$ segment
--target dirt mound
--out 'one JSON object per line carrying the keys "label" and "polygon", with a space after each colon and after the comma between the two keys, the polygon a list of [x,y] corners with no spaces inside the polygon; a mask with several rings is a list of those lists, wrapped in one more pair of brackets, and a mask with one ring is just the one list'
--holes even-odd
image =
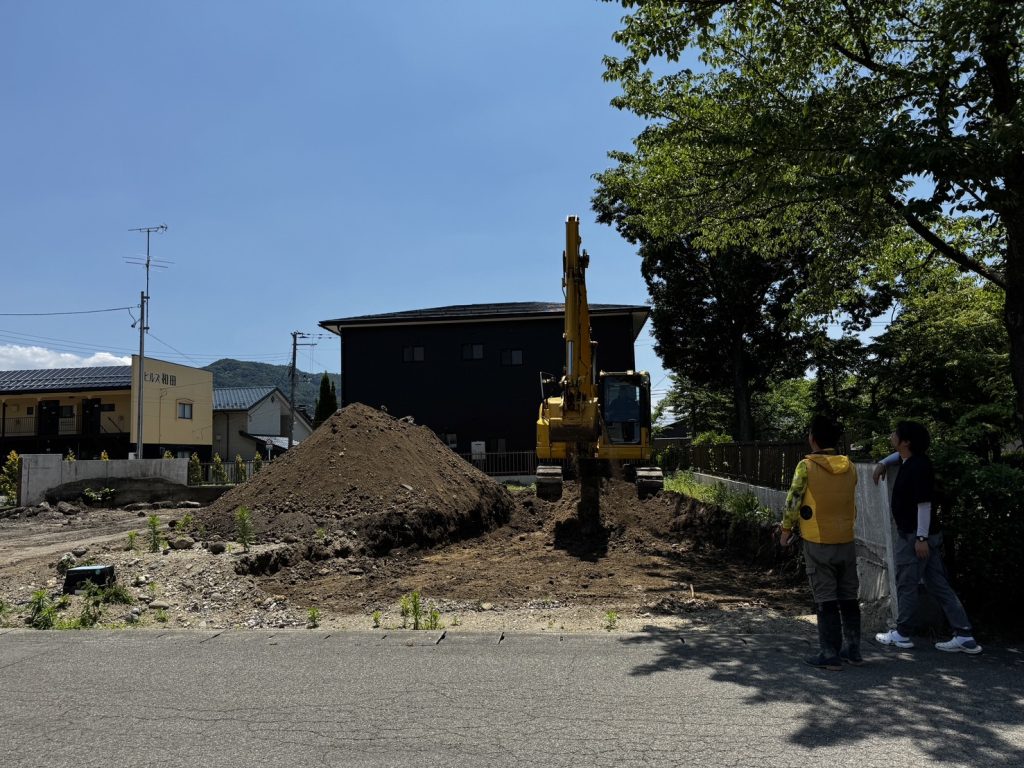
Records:
{"label": "dirt mound", "polygon": [[508,522],[514,503],[506,489],[456,455],[426,427],[413,425],[361,404],[353,404],[335,413],[307,439],[243,484],[239,485],[197,515],[209,533],[229,537],[236,535],[235,511],[243,505],[250,509],[257,540],[270,541],[316,538],[320,547],[328,550],[338,541],[372,555],[382,555],[397,547],[428,546],[478,535]]}

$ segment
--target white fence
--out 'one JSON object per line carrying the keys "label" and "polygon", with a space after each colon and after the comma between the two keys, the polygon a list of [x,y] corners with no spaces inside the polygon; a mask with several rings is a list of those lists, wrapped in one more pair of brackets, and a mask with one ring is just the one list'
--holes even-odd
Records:
{"label": "white fence", "polygon": [[[858,573],[860,580],[860,597],[865,606],[865,620],[880,625],[887,619],[896,620],[895,585],[895,568],[893,558],[894,525],[889,510],[889,496],[898,469],[894,468],[889,471],[887,481],[876,486],[872,479],[873,464],[856,464],[858,479],[856,493],[857,520],[855,526],[858,554]],[[705,485],[723,484],[728,489],[735,492],[748,492],[754,494],[762,505],[775,511],[780,521],[785,506],[786,492],[701,473],[694,473],[695,480]]]}

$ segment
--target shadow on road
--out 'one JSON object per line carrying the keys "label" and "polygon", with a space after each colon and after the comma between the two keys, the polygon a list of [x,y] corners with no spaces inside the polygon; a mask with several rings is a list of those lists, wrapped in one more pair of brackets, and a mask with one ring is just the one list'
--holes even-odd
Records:
{"label": "shadow on road", "polygon": [[914,651],[897,651],[866,642],[864,648],[865,666],[834,672],[819,671],[802,662],[813,651],[805,630],[795,631],[791,635],[713,635],[652,627],[623,641],[628,644],[661,646],[655,660],[632,669],[634,677],[689,670],[707,670],[710,679],[747,690],[743,703],[757,708],[766,704],[803,705],[785,710],[793,713],[780,729],[797,726],[790,741],[804,748],[854,746],[865,740],[908,739],[938,762],[987,766],[1024,766],[1024,748],[1008,740],[1001,730],[1024,725],[1024,655],[1013,651],[989,650],[977,657],[941,653],[922,641]]}

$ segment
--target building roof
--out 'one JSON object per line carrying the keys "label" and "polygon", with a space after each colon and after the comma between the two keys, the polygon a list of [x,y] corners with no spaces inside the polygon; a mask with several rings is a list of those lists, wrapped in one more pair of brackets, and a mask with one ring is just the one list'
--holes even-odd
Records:
{"label": "building roof", "polygon": [[0,394],[22,394],[33,393],[130,389],[132,385],[132,366],[105,366],[103,367],[89,367],[0,371]]}
{"label": "building roof", "polygon": [[271,386],[262,386],[260,387],[244,387],[214,388],[213,393],[213,410],[217,411],[232,410],[247,410],[274,392],[278,388]]}
{"label": "building roof", "polygon": [[[564,303],[526,302],[459,305],[341,318],[321,321],[319,325],[329,331],[337,333],[346,328],[356,328],[447,323],[484,322],[543,319],[548,320],[564,315]],[[632,315],[635,338],[638,334],[650,313],[650,307],[643,305],[589,304],[590,316]]]}
{"label": "building roof", "polygon": [[[242,432],[242,434],[258,443],[262,443],[265,446],[268,442],[276,449],[282,451],[288,450],[288,440],[287,436],[269,435],[259,435]],[[300,441],[293,440],[293,447],[298,445]]]}

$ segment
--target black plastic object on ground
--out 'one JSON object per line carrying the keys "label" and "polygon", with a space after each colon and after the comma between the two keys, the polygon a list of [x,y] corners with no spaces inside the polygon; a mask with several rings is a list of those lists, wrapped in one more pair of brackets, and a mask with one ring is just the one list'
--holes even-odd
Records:
{"label": "black plastic object on ground", "polygon": [[84,583],[89,581],[98,586],[107,586],[115,583],[115,576],[114,565],[91,565],[71,568],[66,572],[63,588],[63,594],[70,594],[81,588]]}

